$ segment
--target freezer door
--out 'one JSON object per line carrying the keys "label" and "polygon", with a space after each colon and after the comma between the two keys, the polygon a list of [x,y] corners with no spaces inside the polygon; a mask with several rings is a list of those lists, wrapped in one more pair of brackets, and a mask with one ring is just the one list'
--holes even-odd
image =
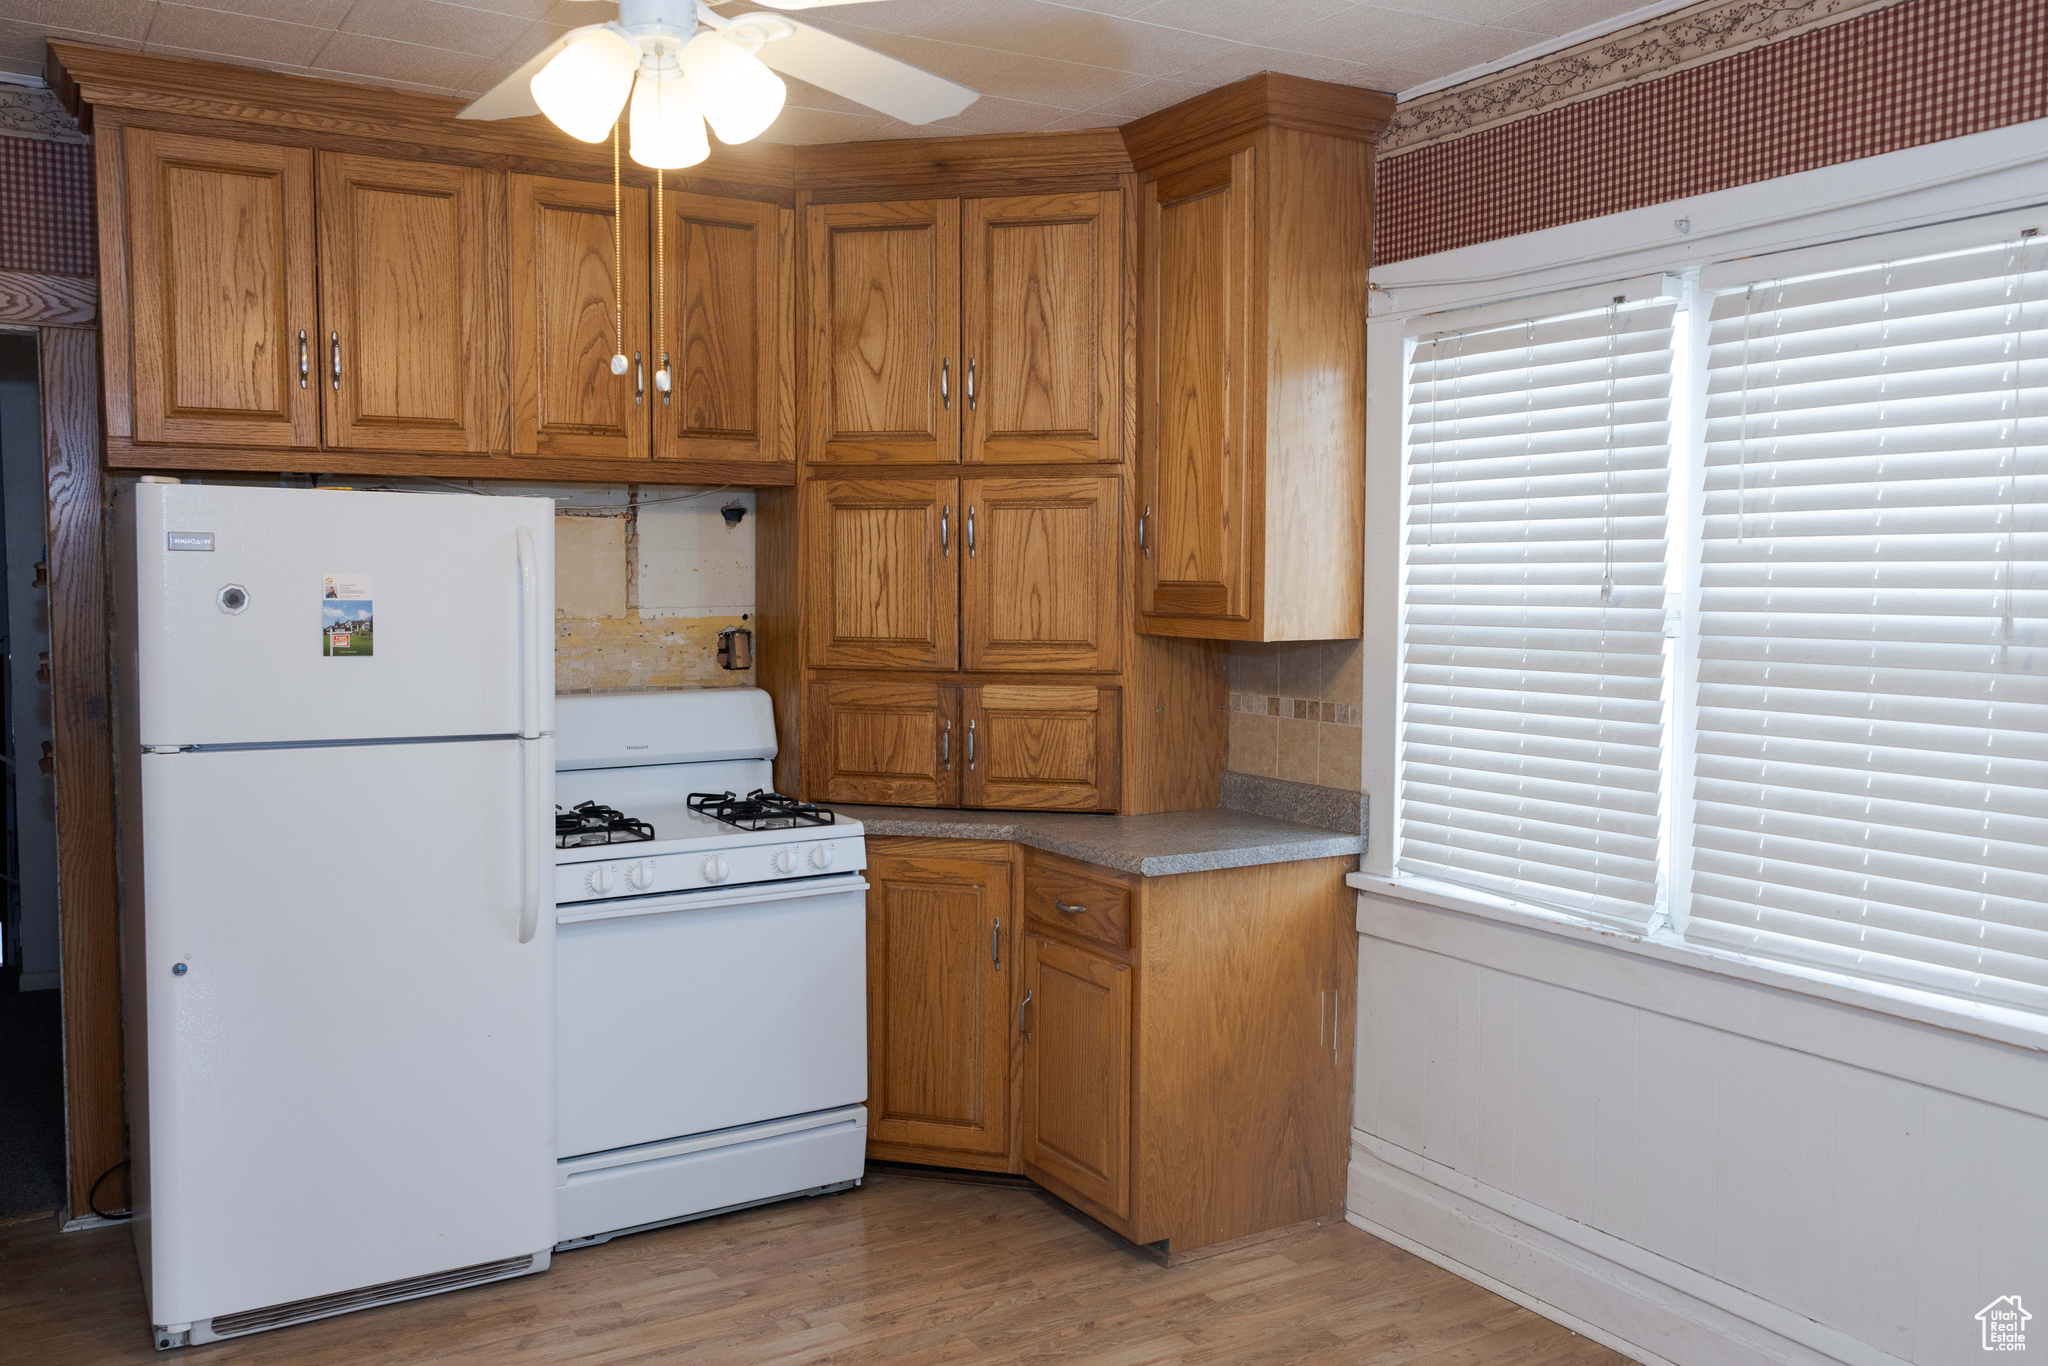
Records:
{"label": "freezer door", "polygon": [[[135,485],[119,496],[133,503],[117,519],[134,564],[133,617],[120,625],[133,634],[140,743],[151,747],[506,734],[552,731],[553,505],[548,499],[183,485]],[[519,529],[530,532],[532,575],[521,574]]]}
{"label": "freezer door", "polygon": [[144,861],[140,979],[148,1035],[146,1111],[130,1120],[147,1127],[152,1321],[182,1323],[543,1251],[554,1243],[551,897],[533,941],[521,944],[522,763],[516,740],[140,755]]}

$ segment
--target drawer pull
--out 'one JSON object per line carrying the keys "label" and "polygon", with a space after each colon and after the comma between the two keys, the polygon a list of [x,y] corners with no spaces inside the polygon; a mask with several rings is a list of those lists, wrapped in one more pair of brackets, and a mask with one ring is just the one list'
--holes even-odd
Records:
{"label": "drawer pull", "polygon": [[1079,905],[1071,905],[1055,897],[1051,903],[1058,910],[1068,914],[1087,914],[1088,908],[1085,904]]}

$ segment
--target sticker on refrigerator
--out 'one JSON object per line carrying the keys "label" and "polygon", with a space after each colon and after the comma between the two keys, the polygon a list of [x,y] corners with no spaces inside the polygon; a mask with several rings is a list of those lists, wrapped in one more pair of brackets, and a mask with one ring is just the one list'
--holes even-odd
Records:
{"label": "sticker on refrigerator", "polygon": [[323,657],[366,657],[374,654],[374,617],[371,579],[368,575],[335,574],[324,577],[322,609],[323,625]]}

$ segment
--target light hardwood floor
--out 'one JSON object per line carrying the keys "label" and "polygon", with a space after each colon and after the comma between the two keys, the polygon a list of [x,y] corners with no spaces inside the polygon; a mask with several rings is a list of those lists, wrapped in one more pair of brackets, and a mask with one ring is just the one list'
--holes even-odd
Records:
{"label": "light hardwood floor", "polygon": [[59,1236],[48,1220],[0,1227],[0,1359],[48,1366],[161,1361],[170,1366],[362,1366],[366,1363],[815,1363],[1108,1363],[1339,1362],[1394,1366],[1621,1366],[1617,1354],[1349,1226],[1332,1222],[1166,1268],[1028,1187],[960,1183],[877,1172],[856,1192],[733,1214],[560,1255],[549,1273],[159,1356],[150,1340],[129,1234],[120,1228]]}

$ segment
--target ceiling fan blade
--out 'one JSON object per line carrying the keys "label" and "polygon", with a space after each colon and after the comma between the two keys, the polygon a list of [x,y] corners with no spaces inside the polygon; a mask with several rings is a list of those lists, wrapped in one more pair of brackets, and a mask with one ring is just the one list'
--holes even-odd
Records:
{"label": "ceiling fan blade", "polygon": [[489,120],[536,115],[542,112],[529,91],[531,80],[550,60],[577,39],[606,25],[594,24],[570,30],[546,46],[507,77],[461,110],[455,117],[468,120]]}
{"label": "ceiling fan blade", "polygon": [[979,92],[819,29],[773,15],[747,15],[733,21],[740,26],[755,17],[794,29],[793,35],[763,44],[755,55],[769,67],[865,105],[908,124],[924,124],[958,114],[980,97]]}
{"label": "ceiling fan blade", "polygon": [[870,3],[874,0],[755,0],[760,4],[779,11],[798,11],[845,4]]}

